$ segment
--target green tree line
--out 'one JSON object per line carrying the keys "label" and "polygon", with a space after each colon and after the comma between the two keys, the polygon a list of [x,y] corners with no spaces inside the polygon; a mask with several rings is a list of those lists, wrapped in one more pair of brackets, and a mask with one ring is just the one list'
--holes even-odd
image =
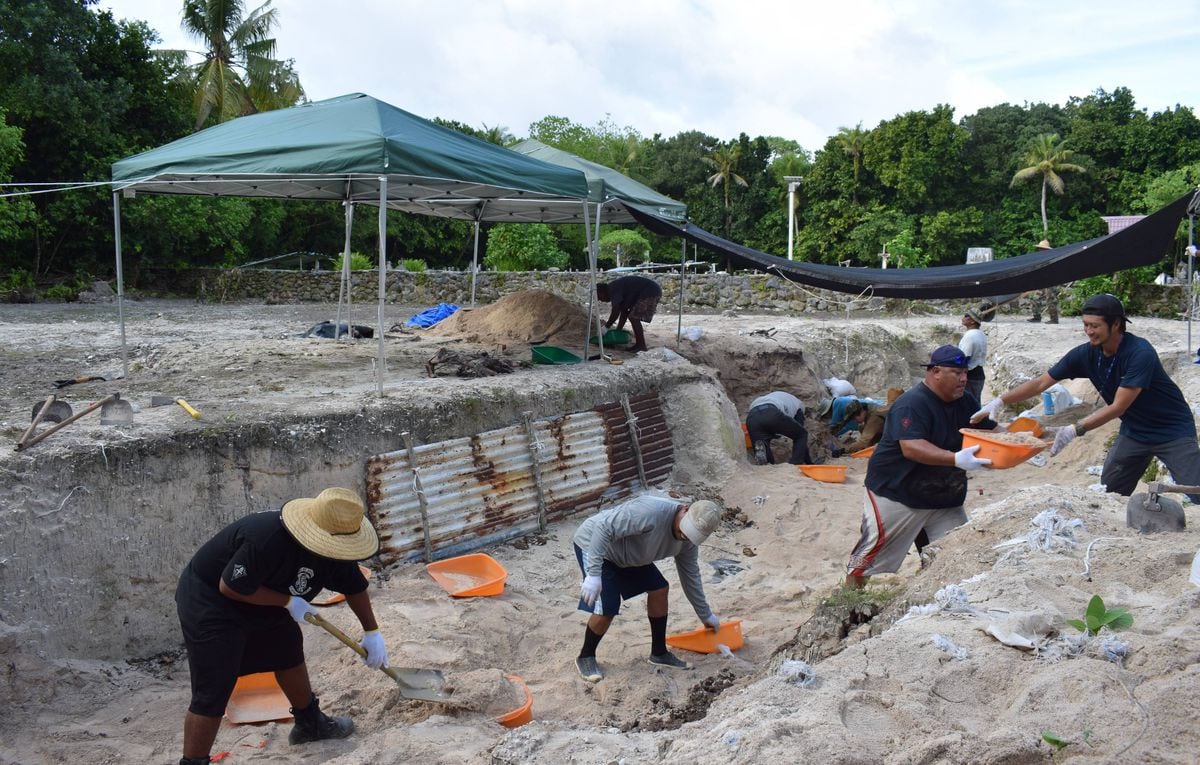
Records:
{"label": "green tree line", "polygon": [[[1189,104],[1154,112],[1139,107],[1131,90],[1119,87],[1070,98],[1065,104],[1000,104],[959,116],[947,105],[901,114],[871,127],[844,127],[817,148],[778,136],[722,138],[695,131],[647,137],[608,118],[591,127],[552,114],[528,126],[528,136],[622,172],[688,205],[689,218],[699,226],[770,254],[786,255],[789,221],[787,177],[796,177],[794,253],[798,261],[878,266],[885,245],[896,266],[943,265],[963,262],[967,247],[988,246],[1001,258],[1029,252],[1042,237],[1057,245],[1105,234],[1101,215],[1149,213],[1200,183],[1200,122]],[[113,269],[111,163],[227,118],[305,101],[300,72],[274,58],[275,38],[287,29],[268,2],[255,9],[230,1],[185,0],[181,17],[206,56],[193,64],[182,51],[158,51],[159,35],[142,22],[117,20],[93,0],[0,0],[0,183],[95,182],[93,186],[52,193],[0,197],[0,281],[17,272],[42,284],[85,276],[110,277]],[[136,287],[140,268],[198,265],[229,266],[297,250],[337,255],[343,248],[343,211],[337,204],[228,198],[216,199],[143,195],[122,204],[122,242],[129,284]],[[469,266],[473,242],[471,225],[462,222],[393,213],[387,219],[388,254],[395,259],[420,259],[433,268]],[[546,265],[582,268],[586,261],[582,226],[553,226],[545,232],[490,236],[498,251],[485,261],[499,268],[514,262],[507,249],[519,244],[547,249]],[[435,119],[443,125],[504,145],[519,140],[507,128]],[[376,215],[357,215],[351,248],[366,253],[376,251]],[[641,231],[652,260],[675,261],[680,244]],[[2,190],[45,190],[39,185]]]}

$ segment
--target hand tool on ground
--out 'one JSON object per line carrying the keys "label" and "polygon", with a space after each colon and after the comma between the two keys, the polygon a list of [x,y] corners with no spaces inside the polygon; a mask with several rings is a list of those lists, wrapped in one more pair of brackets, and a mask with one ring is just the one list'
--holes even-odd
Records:
{"label": "hand tool on ground", "polygon": [[[445,703],[452,703],[452,689],[446,687],[443,673],[439,670],[389,667],[382,667],[381,671],[388,675],[396,682],[399,694],[404,698],[418,700]],[[304,617],[307,621],[325,630],[365,659],[366,652],[357,642],[319,615],[309,613]]]}
{"label": "hand tool on ground", "polygon": [[1147,483],[1148,493],[1137,493],[1131,496],[1127,503],[1126,522],[1128,527],[1137,529],[1143,533],[1151,533],[1159,531],[1182,531],[1186,525],[1184,512],[1181,504],[1175,500],[1159,495],[1169,492],[1189,494],[1200,494],[1200,486],[1185,486],[1153,481]]}
{"label": "hand tool on ground", "polygon": [[103,409],[109,408],[113,417],[121,418],[120,410],[124,410],[126,419],[132,419],[132,413],[128,402],[122,401],[119,394],[112,394],[107,397],[96,402],[47,429],[33,436],[23,443],[16,444],[18,451],[32,446],[61,429],[92,412],[98,409],[102,410],[101,414],[102,422],[106,421]]}
{"label": "hand tool on ground", "polygon": [[57,423],[71,416],[73,411],[69,403],[61,400],[57,400],[56,395],[51,395],[46,402],[40,402],[34,405],[33,412],[33,417],[40,417],[40,422],[53,423]]}
{"label": "hand tool on ground", "polygon": [[79,376],[75,378],[63,379],[54,381],[54,387],[60,389],[71,385],[85,383],[95,381],[112,381],[122,379],[125,375],[118,370],[113,372],[107,372],[102,375]]}
{"label": "hand tool on ground", "polygon": [[168,396],[156,395],[151,397],[150,407],[157,407],[166,405],[177,404],[181,407],[194,419],[200,419],[202,414],[182,398]]}
{"label": "hand tool on ground", "polygon": [[15,445],[15,449],[19,451],[24,447],[26,441],[32,434],[39,423],[50,410],[51,406],[55,403],[56,398],[55,394],[50,394],[45,401],[34,406],[33,413],[30,424],[20,437]]}
{"label": "hand tool on ground", "polygon": [[100,418],[101,425],[112,425],[128,423],[132,421],[133,417],[133,408],[130,402],[120,398],[119,392],[110,397],[112,400],[102,406],[100,413]]}

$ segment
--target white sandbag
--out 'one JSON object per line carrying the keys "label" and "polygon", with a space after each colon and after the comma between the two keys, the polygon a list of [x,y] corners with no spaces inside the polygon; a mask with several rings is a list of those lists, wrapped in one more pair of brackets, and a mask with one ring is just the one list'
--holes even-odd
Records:
{"label": "white sandbag", "polygon": [[831,377],[821,381],[829,390],[833,397],[850,396],[857,396],[855,387],[848,381],[843,379]]}

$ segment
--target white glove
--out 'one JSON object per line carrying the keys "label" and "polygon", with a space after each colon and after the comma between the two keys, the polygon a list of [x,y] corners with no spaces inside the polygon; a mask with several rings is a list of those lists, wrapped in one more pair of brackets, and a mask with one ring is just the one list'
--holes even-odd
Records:
{"label": "white glove", "polygon": [[998,413],[1004,404],[1000,397],[995,397],[985,404],[971,416],[970,421],[972,424],[977,423],[986,418],[994,421],[998,421]]}
{"label": "white glove", "polygon": [[979,469],[991,464],[992,460],[984,458],[977,458],[975,455],[978,451],[981,445],[977,444],[970,447],[967,447],[955,453],[954,458],[956,467],[968,471]]}
{"label": "white glove", "polygon": [[1060,452],[1076,438],[1076,430],[1074,425],[1068,425],[1057,428],[1054,441],[1049,451],[1050,456],[1055,456]]}
{"label": "white glove", "polygon": [[318,610],[302,598],[295,596],[290,596],[286,607],[293,619],[302,625],[307,624],[305,617],[308,613],[318,614]]}
{"label": "white glove", "polygon": [[363,660],[364,664],[373,669],[379,669],[389,666],[387,650],[379,629],[365,632],[359,644],[367,653]]}
{"label": "white glove", "polygon": [[719,616],[712,612],[708,617],[702,620],[705,625],[715,631],[719,630],[721,622]]}
{"label": "white glove", "polygon": [[581,588],[581,597],[585,603],[589,607],[593,606],[596,600],[600,596],[602,589],[602,581],[600,576],[586,575]]}

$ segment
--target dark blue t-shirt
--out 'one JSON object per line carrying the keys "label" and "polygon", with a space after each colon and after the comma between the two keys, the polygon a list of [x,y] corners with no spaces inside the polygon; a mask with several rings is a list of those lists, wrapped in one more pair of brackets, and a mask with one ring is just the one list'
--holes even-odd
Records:
{"label": "dark blue t-shirt", "polygon": [[876,494],[914,509],[939,509],[959,507],[965,500],[967,484],[965,471],[955,466],[927,465],[907,459],[901,449],[900,440],[926,440],[940,448],[956,452],[962,448],[961,428],[992,429],[996,424],[989,419],[972,426],[969,419],[979,408],[979,402],[970,392],[951,402],[945,402],[923,382],[903,393],[892,405],[885,422],[883,435],[869,461],[865,486]]}
{"label": "dark blue t-shirt", "polygon": [[661,297],[662,291],[657,282],[645,277],[631,275],[622,277],[608,283],[609,304],[622,308],[631,308],[640,300],[647,297]]}
{"label": "dark blue t-shirt", "polygon": [[1107,404],[1111,404],[1119,387],[1140,388],[1141,392],[1121,417],[1120,434],[1142,443],[1156,444],[1183,438],[1197,439],[1194,418],[1179,388],[1165,371],[1153,346],[1145,339],[1125,333],[1113,357],[1105,357],[1100,348],[1084,343],[1071,350],[1047,372],[1055,380],[1087,377]]}

